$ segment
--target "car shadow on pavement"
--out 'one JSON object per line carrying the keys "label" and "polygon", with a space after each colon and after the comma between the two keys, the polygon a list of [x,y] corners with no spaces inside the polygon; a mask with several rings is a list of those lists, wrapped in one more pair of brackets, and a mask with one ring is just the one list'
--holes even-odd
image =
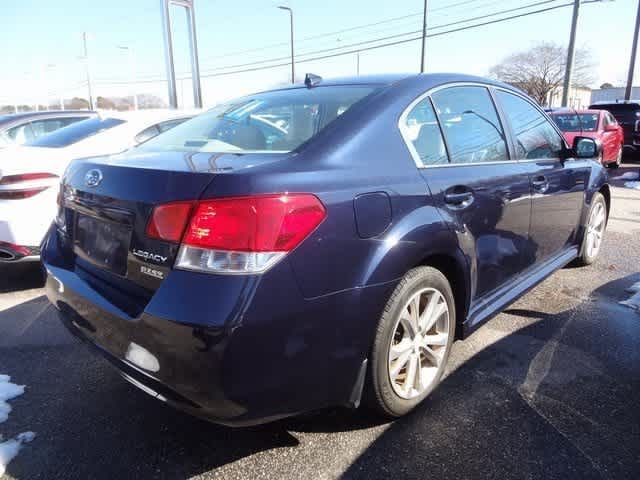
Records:
{"label": "car shadow on pavement", "polygon": [[616,303],[628,296],[623,290],[640,277],[634,275],[603,285],[576,308],[556,314],[517,309],[507,310],[506,314],[533,319],[533,323],[504,337],[480,352],[449,375],[427,401],[410,415],[395,422],[351,465],[343,478],[469,478],[622,479],[637,478],[640,467],[640,335],[640,315]]}
{"label": "car shadow on pavement", "polygon": [[[630,276],[602,286],[578,307],[558,314],[512,309],[507,314],[531,318],[533,322],[489,345],[447,376],[430,398],[410,415],[390,424],[349,467],[344,478],[582,478],[632,478],[640,469],[640,361],[640,316],[618,304],[624,289],[639,278]],[[0,371],[27,385],[26,393],[11,403],[14,409],[1,431],[8,437],[29,429],[39,434],[8,467],[9,477],[35,479],[164,478],[185,479],[267,450],[299,446],[295,432],[342,432],[375,426],[379,422],[368,414],[337,409],[257,427],[237,429],[216,426],[171,409],[124,382],[114,370],[65,332],[52,309],[47,309],[29,329],[27,338],[18,330],[12,342],[0,344]],[[2,318],[16,317],[25,304],[1,312]],[[41,298],[28,302],[27,308],[37,308]],[[45,339],[60,337],[69,341],[50,342]],[[324,449],[322,441],[314,449]]]}
{"label": "car shadow on pavement", "polygon": [[26,262],[22,263],[0,263],[0,294],[40,288],[44,285],[44,276],[42,267],[39,262]]}

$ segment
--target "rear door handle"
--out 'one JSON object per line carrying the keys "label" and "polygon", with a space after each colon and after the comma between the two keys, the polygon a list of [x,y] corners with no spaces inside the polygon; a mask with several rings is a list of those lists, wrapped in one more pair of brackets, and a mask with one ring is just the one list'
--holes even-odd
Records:
{"label": "rear door handle", "polygon": [[461,192],[457,192],[445,193],[444,198],[444,202],[452,208],[465,208],[470,205],[473,201],[473,193],[470,191],[463,191]]}

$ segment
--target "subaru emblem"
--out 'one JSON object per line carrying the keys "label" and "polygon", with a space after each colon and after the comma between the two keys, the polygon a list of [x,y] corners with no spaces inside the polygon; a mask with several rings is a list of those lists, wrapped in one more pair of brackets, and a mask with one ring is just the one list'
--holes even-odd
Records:
{"label": "subaru emblem", "polygon": [[95,187],[100,184],[103,178],[102,172],[98,169],[91,169],[86,173],[85,178],[85,184],[89,187]]}

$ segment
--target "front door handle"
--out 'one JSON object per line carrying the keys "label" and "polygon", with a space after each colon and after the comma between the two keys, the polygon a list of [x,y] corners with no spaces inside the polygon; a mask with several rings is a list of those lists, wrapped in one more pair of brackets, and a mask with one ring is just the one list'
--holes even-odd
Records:
{"label": "front door handle", "polygon": [[535,177],[532,181],[532,184],[533,188],[536,192],[543,193],[547,191],[549,187],[549,183],[545,176],[537,176],[539,177]]}
{"label": "front door handle", "polygon": [[463,191],[455,191],[449,192],[444,194],[444,202],[451,208],[460,209],[465,208],[470,205],[473,201],[473,195],[472,191],[467,190]]}

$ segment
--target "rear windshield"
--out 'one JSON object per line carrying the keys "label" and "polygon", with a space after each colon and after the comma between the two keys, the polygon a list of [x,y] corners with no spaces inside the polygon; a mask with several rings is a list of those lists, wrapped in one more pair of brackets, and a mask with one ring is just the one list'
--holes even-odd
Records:
{"label": "rear windshield", "polygon": [[222,153],[287,152],[293,150],[316,134],[357,102],[373,92],[376,86],[333,86],[284,90],[258,94],[225,103],[180,125],[144,143],[137,148],[144,151],[180,151]]}
{"label": "rear windshield", "polygon": [[81,121],[55,131],[54,132],[27,143],[26,145],[38,147],[59,148],[63,148],[87,138],[108,129],[112,128],[125,122],[125,120],[113,118],[104,118],[97,117]]}
{"label": "rear windshield", "polygon": [[556,114],[552,115],[552,118],[561,130],[565,132],[596,131],[598,126],[598,119],[599,115],[597,113],[589,114],[569,114]]}

